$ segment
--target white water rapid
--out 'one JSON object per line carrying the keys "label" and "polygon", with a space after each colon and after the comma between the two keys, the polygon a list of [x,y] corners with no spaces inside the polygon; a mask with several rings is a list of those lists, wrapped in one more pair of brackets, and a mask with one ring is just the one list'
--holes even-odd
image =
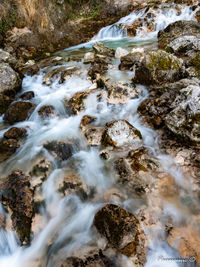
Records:
{"label": "white water rapid", "polygon": [[[195,20],[195,12],[190,7],[182,5],[170,5],[165,4],[156,9],[144,9],[120,19],[117,23],[104,28],[88,43],[66,49],[56,54],[55,63],[41,68],[39,74],[32,76],[25,76],[23,83],[23,91],[19,94],[33,90],[35,97],[30,101],[37,105],[30,118],[26,121],[14,124],[15,126],[28,129],[28,135],[23,144],[11,158],[0,165],[0,169],[4,177],[8,176],[14,169],[19,169],[28,173],[39,160],[45,158],[51,163],[51,171],[43,184],[41,192],[43,204],[40,208],[30,246],[21,247],[17,238],[11,227],[11,221],[6,210],[0,205],[0,215],[7,220],[7,229],[0,229],[0,267],[55,267],[58,259],[79,255],[80,251],[88,247],[104,247],[104,240],[99,239],[93,227],[93,220],[96,212],[107,203],[115,203],[135,213],[140,206],[144,205],[155,206],[154,210],[161,219],[152,229],[143,228],[148,239],[147,261],[144,267],[172,267],[183,266],[180,262],[161,261],[162,257],[167,258],[181,257],[178,252],[170,247],[165,240],[164,222],[166,217],[170,217],[177,226],[181,220],[187,220],[184,212],[176,205],[175,201],[169,202],[167,198],[158,203],[160,199],[154,196],[149,200],[138,199],[116,184],[113,172],[112,160],[107,162],[100,157],[100,150],[98,146],[89,147],[80,130],[80,124],[84,114],[96,117],[95,125],[101,127],[112,120],[125,119],[141,132],[143,139],[143,144],[154,156],[158,160],[165,171],[172,175],[179,189],[176,198],[192,198],[189,188],[189,183],[184,177],[181,169],[170,156],[161,153],[158,142],[158,133],[142,124],[137,113],[138,106],[148,95],[148,88],[138,85],[141,89],[140,95],[136,98],[128,100],[125,104],[110,105],[105,98],[99,99],[99,91],[95,91],[86,98],[84,111],[77,115],[72,115],[66,111],[64,99],[70,99],[75,93],[86,91],[93,86],[92,82],[86,77],[90,66],[83,63],[83,47],[85,52],[90,51],[93,43],[97,41],[104,41],[107,45],[116,49],[119,46],[131,49],[135,47],[147,48],[156,46],[156,36],[159,30],[163,29],[172,22],[179,20]],[[60,181],[69,173],[75,171],[85,186],[89,196],[85,199],[79,195],[69,192],[62,196],[58,191]],[[73,154],[71,158],[60,162],[54,159],[52,155],[43,145],[54,140],[62,140],[73,145]],[[59,83],[60,75],[48,85],[42,81],[49,70],[58,68],[62,66],[67,67],[75,66],[81,70],[79,74],[73,75],[63,83]],[[118,71],[119,60],[116,60],[116,68],[107,71],[112,80],[131,81],[132,72]],[[41,119],[37,112],[44,105],[50,105],[54,107],[55,115],[47,119]],[[138,19],[142,19],[142,26],[138,29],[135,37],[128,37],[127,26],[131,24]],[[119,266],[126,267],[134,266],[131,260],[124,256],[119,256]],[[127,198],[123,200],[109,193],[114,189],[121,190],[121,194],[127,194]],[[4,125],[2,117],[0,121],[0,138],[12,126]],[[154,26],[150,32],[145,19],[151,13]],[[67,58],[75,56],[82,57],[80,61],[73,60],[68,62]],[[184,266],[197,266],[192,264]]]}

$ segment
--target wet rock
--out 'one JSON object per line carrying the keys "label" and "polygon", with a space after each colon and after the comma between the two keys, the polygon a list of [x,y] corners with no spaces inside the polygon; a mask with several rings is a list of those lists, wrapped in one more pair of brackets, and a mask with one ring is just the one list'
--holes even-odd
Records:
{"label": "wet rock", "polygon": [[142,137],[140,132],[133,126],[125,120],[121,119],[122,120],[117,120],[107,123],[103,135],[102,140],[102,144],[106,146],[123,147],[121,146],[131,145],[135,145],[141,142]]}
{"label": "wet rock", "polygon": [[26,136],[27,132],[27,130],[23,128],[13,127],[11,128],[7,131],[4,133],[4,138],[9,139],[15,139],[17,140],[21,138]]}
{"label": "wet rock", "polygon": [[21,89],[21,81],[18,74],[6,63],[0,63],[0,93],[4,93],[6,92],[8,96],[9,91],[10,92],[14,92],[15,93]]}
{"label": "wet rock", "polygon": [[32,202],[33,196],[33,192],[30,187],[30,177],[21,171],[17,170],[11,173],[8,177],[0,186],[0,199],[3,204],[10,209],[12,213],[11,216],[13,226],[17,233],[22,244],[23,243],[29,243],[30,239],[31,224],[32,220],[33,212]]}
{"label": "wet rock", "polygon": [[92,65],[88,72],[88,75],[92,78],[90,79],[95,80],[97,78],[98,74],[102,75],[103,74],[108,70],[108,68],[107,64],[100,64],[96,63]]}
{"label": "wet rock", "polygon": [[108,204],[98,211],[94,219],[94,224],[100,234],[106,238],[111,246],[124,255],[129,256],[137,254],[137,249],[140,245],[139,234],[139,221],[134,215],[120,207],[112,204]]}
{"label": "wet rock", "polygon": [[132,24],[127,27],[127,32],[130,37],[134,37],[136,35],[137,31],[138,28],[141,27],[142,27],[143,23],[141,18],[139,18],[132,23]]}
{"label": "wet rock", "polygon": [[183,65],[183,61],[175,56],[164,51],[160,50],[159,50],[155,52],[151,52],[145,55],[145,56],[141,63],[136,66],[135,73],[134,81],[143,84],[147,84],[147,85],[163,83],[168,82],[174,82],[182,78],[184,73]]}
{"label": "wet rock", "polygon": [[199,52],[194,55],[196,56],[192,56],[190,60],[191,60],[191,61],[192,67],[193,65],[196,69],[196,70],[200,71],[200,52]]}
{"label": "wet rock", "polygon": [[191,266],[193,261],[194,265],[196,261],[199,266],[200,262],[200,251],[199,247],[200,237],[199,232],[194,229],[193,228],[192,230],[190,226],[188,227],[183,227],[175,228],[170,231],[170,234],[167,241],[170,245],[171,246],[179,251],[180,255],[184,258],[190,258]]}
{"label": "wet rock", "polygon": [[121,62],[119,66],[119,69],[122,70],[129,70],[136,64],[141,62],[144,56],[144,54],[140,52],[133,52],[135,53],[130,53],[122,57],[121,58]]}
{"label": "wet rock", "polygon": [[178,135],[187,140],[189,140],[192,142],[200,142],[200,87],[198,86],[192,86],[192,85],[185,88],[184,88],[180,91],[180,95],[176,98],[172,105],[173,109],[167,116],[165,121],[168,128],[173,132]]}
{"label": "wet rock", "polygon": [[93,63],[94,62],[95,54],[91,52],[89,52],[85,54],[84,59],[84,63],[86,64]]}
{"label": "wet rock", "polygon": [[95,52],[95,53],[107,56],[112,57],[114,56],[115,52],[114,50],[110,48],[105,46],[103,43],[98,42],[93,44],[93,48]]}
{"label": "wet rock", "polygon": [[88,145],[95,146],[100,146],[101,144],[102,136],[104,131],[104,127],[97,126],[90,124],[95,121],[96,118],[95,117],[84,115],[81,121],[80,128],[87,141]]}
{"label": "wet rock", "polygon": [[200,35],[199,37],[191,36],[185,35],[187,36],[182,36],[175,39],[168,44],[166,48],[166,51],[174,53],[178,55],[185,54],[189,51],[193,50],[194,51],[200,51]]}
{"label": "wet rock", "polygon": [[114,164],[114,168],[116,172],[116,178],[119,184],[126,188],[127,192],[133,193],[137,195],[142,196],[149,191],[149,188],[151,188],[153,181],[152,177],[156,176],[159,169],[159,162],[153,156],[149,154],[146,148],[142,147],[135,150],[131,150],[128,155],[122,158],[115,160]]}
{"label": "wet rock", "polygon": [[24,93],[19,97],[23,100],[31,100],[33,97],[34,99],[35,93],[32,91],[28,91]]}
{"label": "wet rock", "polygon": [[105,255],[104,255],[102,251],[97,249],[96,250],[92,249],[94,250],[88,251],[82,256],[82,255],[78,257],[79,256],[74,256],[58,262],[55,266],[58,267],[75,267],[73,266],[80,267],[117,267],[118,265],[115,259],[108,257]]}
{"label": "wet rock", "polygon": [[96,89],[89,89],[89,90],[81,92],[78,92],[75,94],[73,96],[70,100],[66,100],[65,103],[67,111],[72,114],[76,114],[75,115],[80,113],[84,110],[85,106],[84,102],[88,96],[92,93],[96,91]]}
{"label": "wet rock", "polygon": [[3,93],[0,93],[0,115],[1,115],[6,112],[6,111],[11,103],[13,102],[14,98],[13,96],[9,96]]}
{"label": "wet rock", "polygon": [[156,95],[155,97],[151,97],[151,96],[143,101],[141,103],[138,108],[138,113],[143,116],[143,122],[154,128],[158,128],[162,127],[165,123],[165,119],[167,114],[172,110],[171,105],[177,94],[173,93],[165,92],[166,93]]}
{"label": "wet rock", "polygon": [[18,122],[23,121],[29,118],[34,109],[34,105],[30,102],[26,102],[20,101],[12,104],[7,110],[4,115],[4,121],[6,121],[10,123],[11,124]]}
{"label": "wet rock", "polygon": [[54,158],[60,161],[63,161],[68,159],[72,156],[73,152],[73,146],[72,144],[68,144],[61,141],[52,141],[43,145],[45,149],[46,149],[51,153]]}
{"label": "wet rock", "polygon": [[72,75],[80,76],[82,72],[82,70],[75,66],[71,66],[66,68],[64,69],[66,70],[62,71],[60,78],[59,83],[63,83],[67,81],[68,79],[72,77]]}
{"label": "wet rock", "polygon": [[127,82],[113,82],[109,80],[104,80],[103,82],[106,89],[106,91],[102,93],[102,96],[106,98],[108,103],[113,104],[125,104],[129,99],[133,99],[138,97],[141,94],[142,90],[141,88],[137,87],[134,86],[134,84]]}
{"label": "wet rock", "polygon": [[120,47],[118,47],[115,52],[115,58],[120,58],[125,56],[129,54],[129,52],[127,50]]}
{"label": "wet rock", "polygon": [[48,118],[54,115],[55,115],[55,111],[54,107],[50,105],[48,105],[41,107],[38,111],[38,113],[43,119]]}
{"label": "wet rock", "polygon": [[24,67],[20,69],[21,71],[24,75],[26,74],[32,76],[38,73],[40,69],[38,65],[39,64],[37,64],[33,63],[35,64],[30,64],[23,66]]}
{"label": "wet rock", "polygon": [[60,67],[52,69],[46,73],[44,77],[43,78],[43,83],[47,85],[50,85],[55,79],[59,78],[62,72],[65,71],[66,67],[62,66],[63,67]]}
{"label": "wet rock", "polygon": [[0,162],[2,162],[6,160],[12,156],[20,146],[20,144],[17,140],[13,139],[4,139],[0,140]]}
{"label": "wet rock", "polygon": [[170,24],[163,30],[159,31],[158,36],[158,44],[159,48],[166,48],[167,45],[174,40],[179,37],[186,36],[194,36],[199,38],[200,34],[200,24],[194,21],[177,21],[175,22]]}

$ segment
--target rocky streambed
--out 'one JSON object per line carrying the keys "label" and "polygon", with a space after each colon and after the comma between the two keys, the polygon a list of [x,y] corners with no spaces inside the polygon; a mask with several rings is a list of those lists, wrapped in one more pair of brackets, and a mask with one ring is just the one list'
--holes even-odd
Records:
{"label": "rocky streambed", "polygon": [[89,42],[57,53],[39,62],[29,61],[19,68],[17,61],[12,53],[0,50],[0,196],[0,265],[12,267],[53,266],[91,266],[180,266],[184,263],[188,266],[200,266],[199,191],[200,169],[199,145],[200,141],[200,42],[199,5],[196,1],[192,3],[151,5],[137,10],[113,25],[104,28]]}

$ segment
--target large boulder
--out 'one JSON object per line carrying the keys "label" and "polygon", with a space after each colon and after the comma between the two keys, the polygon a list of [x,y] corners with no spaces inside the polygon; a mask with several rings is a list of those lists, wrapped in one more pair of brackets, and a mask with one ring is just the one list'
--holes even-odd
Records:
{"label": "large boulder", "polygon": [[139,83],[148,85],[155,84],[170,82],[174,82],[180,79],[184,74],[183,63],[182,59],[180,59],[173,55],[161,50],[157,50],[159,51],[155,51],[147,53],[141,63],[136,65],[134,81]]}
{"label": "large boulder", "polygon": [[166,117],[165,122],[168,128],[174,133],[186,140],[199,143],[200,141],[200,87],[191,85],[187,87],[182,89],[172,105],[173,109]]}
{"label": "large boulder", "polygon": [[175,22],[170,24],[163,30],[159,31],[158,36],[158,44],[159,48],[166,48],[167,45],[174,40],[179,37],[184,36],[191,36],[200,37],[200,24],[194,21],[177,21]]}
{"label": "large boulder", "polygon": [[4,115],[4,121],[6,121],[10,123],[11,124],[18,122],[23,121],[29,118],[34,109],[34,105],[30,102],[26,102],[20,101],[12,104],[7,110]]}
{"label": "large boulder", "polygon": [[108,204],[105,206],[96,213],[94,220],[94,224],[100,234],[106,238],[111,246],[121,253],[127,256],[136,255],[138,247],[143,245],[140,242],[139,233],[140,235],[139,228],[139,222],[137,218],[132,214],[126,210],[116,205],[112,204]]}
{"label": "large boulder", "polygon": [[107,123],[102,138],[102,144],[106,146],[122,147],[123,146],[131,146],[136,145],[141,142],[142,137],[140,132],[135,127],[125,120],[121,119],[117,120]]}
{"label": "large boulder", "polygon": [[11,210],[11,217],[13,226],[16,231],[21,242],[29,243],[30,239],[31,225],[33,213],[33,207],[32,203],[33,197],[33,192],[30,186],[30,177],[21,171],[17,170],[11,173],[8,177],[0,186],[0,202]]}
{"label": "large boulder", "polygon": [[166,48],[166,51],[174,53],[178,55],[186,54],[187,52],[192,50],[195,51],[200,51],[200,35],[199,37],[187,35],[185,36],[181,36],[175,39],[168,44]]}

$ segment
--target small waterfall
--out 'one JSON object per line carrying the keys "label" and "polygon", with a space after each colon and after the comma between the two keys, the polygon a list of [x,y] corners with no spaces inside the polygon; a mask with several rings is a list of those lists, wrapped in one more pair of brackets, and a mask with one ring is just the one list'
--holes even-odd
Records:
{"label": "small waterfall", "polygon": [[[98,41],[109,40],[115,39],[128,38],[127,27],[133,24],[140,18],[142,22],[142,26],[137,29],[137,33],[135,38],[143,38],[150,39],[156,37],[157,33],[161,30],[168,26],[169,24],[179,20],[195,20],[195,15],[199,7],[194,12],[190,6],[184,6],[177,10],[175,5],[173,8],[168,5],[160,5],[158,9],[151,8],[149,9],[145,8],[139,12],[133,12],[127,16],[123,17],[119,21],[112,25],[102,28],[99,32],[92,40]],[[152,23],[154,27],[154,31],[148,31],[147,28],[149,23]]]}

